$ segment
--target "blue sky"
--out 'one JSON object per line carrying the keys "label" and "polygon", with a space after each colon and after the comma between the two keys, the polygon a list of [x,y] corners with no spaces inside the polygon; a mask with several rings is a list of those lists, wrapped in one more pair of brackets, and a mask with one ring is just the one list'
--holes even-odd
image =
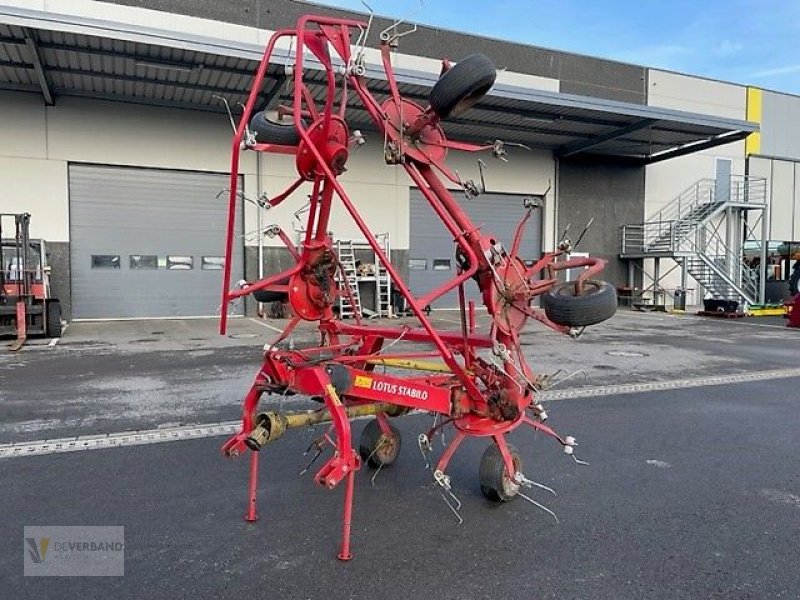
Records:
{"label": "blue sky", "polygon": [[[367,0],[377,14],[404,17],[423,24],[458,30],[550,48],[597,56],[793,93],[800,94],[800,0],[594,0],[488,0]],[[322,4],[365,10],[360,0],[314,0]]]}

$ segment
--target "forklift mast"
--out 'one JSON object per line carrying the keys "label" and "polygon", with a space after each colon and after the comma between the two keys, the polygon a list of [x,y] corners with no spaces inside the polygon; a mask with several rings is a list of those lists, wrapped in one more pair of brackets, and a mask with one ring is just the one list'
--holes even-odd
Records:
{"label": "forklift mast", "polygon": [[[16,214],[0,213],[0,264],[2,268],[0,272],[0,289],[3,295],[19,297],[30,296],[32,292],[33,279],[36,275],[30,267],[31,263],[30,250],[30,236],[29,231],[30,217],[29,213]],[[4,238],[3,223],[4,217],[8,222],[13,219],[14,229],[14,236],[11,245]]]}
{"label": "forklift mast", "polygon": [[28,335],[45,335],[51,337],[60,337],[62,328],[60,302],[50,297],[49,278],[47,271],[44,240],[30,240],[30,213],[13,214],[0,212],[0,335],[16,335],[17,341],[10,348],[17,351],[24,343]]}

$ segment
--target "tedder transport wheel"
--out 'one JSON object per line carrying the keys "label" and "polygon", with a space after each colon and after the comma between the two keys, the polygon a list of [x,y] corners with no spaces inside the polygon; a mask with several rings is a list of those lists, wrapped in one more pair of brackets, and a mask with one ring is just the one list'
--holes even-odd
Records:
{"label": "tedder transport wheel", "polygon": [[496,68],[489,58],[482,54],[472,54],[462,59],[443,74],[435,84],[430,92],[429,101],[432,109],[442,120],[462,112],[477,102],[487,93],[494,83],[496,78]]}
{"label": "tedder transport wheel", "polygon": [[[514,498],[519,490],[519,484],[515,483],[508,475],[502,455],[496,444],[492,443],[485,451],[481,457],[479,473],[479,477],[481,490],[485,497],[496,502],[506,502]],[[516,472],[521,471],[522,461],[518,451],[512,444],[507,444]]]}
{"label": "tedder transport wheel", "polygon": [[614,315],[617,309],[617,298],[615,288],[608,283],[596,280],[586,280],[581,295],[575,295],[575,289],[574,284],[570,283],[563,284],[547,293],[543,297],[543,305],[547,317],[556,324],[572,327],[582,327],[596,324],[605,321]]}
{"label": "tedder transport wheel", "polygon": [[270,303],[276,301],[284,301],[288,299],[288,294],[284,292],[279,292],[263,290],[258,290],[252,294],[254,298],[257,302],[266,303]]}
{"label": "tedder transport wheel", "polygon": [[[261,289],[263,290],[258,290],[252,293],[253,298],[258,302],[263,303],[269,303],[277,301],[288,301],[288,292],[273,291]],[[289,279],[278,281],[278,285],[288,285]]]}
{"label": "tedder transport wheel", "polygon": [[62,334],[61,311],[60,302],[57,300],[50,300],[46,302],[46,328],[45,332],[47,337],[54,338],[59,338]]}
{"label": "tedder transport wheel", "polygon": [[277,122],[267,117],[263,110],[254,114],[250,121],[249,128],[256,136],[256,142],[261,143],[294,146],[298,145],[300,141],[300,136],[295,127],[293,121],[289,120],[285,122]]}
{"label": "tedder transport wheel", "polygon": [[368,422],[362,432],[359,447],[359,452],[361,457],[370,467],[375,468],[392,464],[399,455],[401,444],[401,438],[400,433],[393,425],[389,424],[389,428],[391,432],[391,437],[384,434],[377,419],[373,419]]}

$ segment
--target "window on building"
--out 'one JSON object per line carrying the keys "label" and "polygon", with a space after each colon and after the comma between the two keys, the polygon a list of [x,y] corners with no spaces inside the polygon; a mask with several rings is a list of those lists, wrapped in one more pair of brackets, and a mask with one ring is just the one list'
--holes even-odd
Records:
{"label": "window on building", "polygon": [[438,258],[433,260],[433,264],[432,266],[433,270],[437,271],[450,270],[451,268],[451,259],[446,259]]}
{"label": "window on building", "polygon": [[120,269],[121,264],[120,255],[91,255],[91,269]]}
{"label": "window on building", "polygon": [[171,255],[167,257],[167,270],[189,270],[193,269],[193,256],[183,256]]}
{"label": "window on building", "polygon": [[216,256],[203,256],[201,262],[201,270],[222,270],[224,266],[224,257]]}
{"label": "window on building", "polygon": [[129,255],[129,268],[132,270],[153,270],[158,269],[158,255]]}
{"label": "window on building", "polygon": [[427,259],[415,258],[411,258],[409,261],[409,270],[427,270]]}

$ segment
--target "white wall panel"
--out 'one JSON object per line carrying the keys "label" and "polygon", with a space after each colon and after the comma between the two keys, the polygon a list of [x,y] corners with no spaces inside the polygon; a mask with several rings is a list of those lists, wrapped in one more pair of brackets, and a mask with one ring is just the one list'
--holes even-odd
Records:
{"label": "white wall panel", "polygon": [[4,189],[0,201],[0,212],[14,213],[31,212],[31,236],[49,241],[67,241],[69,236],[69,223],[67,173],[67,163],[58,161],[0,156],[0,185]]}
{"label": "white wall panel", "polygon": [[770,239],[782,241],[800,241],[800,162],[783,160],[766,157],[755,156],[750,158],[749,169],[751,176],[767,178],[770,207]]}
{"label": "white wall panel", "polygon": [[[746,119],[746,87],[684,75],[651,69],[648,73],[648,105],[736,119]],[[648,166],[646,174],[646,193],[645,215],[651,216],[699,178],[714,178],[716,158],[729,158],[733,159],[732,174],[744,174],[744,141],[720,146],[712,149]]]}
{"label": "white wall panel", "polygon": [[794,163],[783,161],[773,161],[772,168],[771,192],[770,235],[772,240],[794,240],[794,207],[795,185],[795,174]]}
{"label": "white wall panel", "polygon": [[794,185],[793,208],[794,222],[793,235],[790,241],[800,241],[800,163],[794,163]]}
{"label": "white wall panel", "polygon": [[764,91],[762,103],[761,138],[760,154],[795,159],[800,159],[800,106],[800,97],[772,92]]}
{"label": "white wall panel", "polygon": [[[47,133],[48,155],[49,159],[104,164],[225,172],[230,169],[230,144],[232,133],[228,119],[223,113],[215,114],[197,111],[170,109],[115,102],[99,101],[65,97],[47,111]],[[255,163],[251,155],[244,155],[241,172],[254,173]]]}
{"label": "white wall panel", "polygon": [[[746,119],[746,87],[668,72],[651,69],[648,73],[648,105],[729,118]],[[732,160],[732,174],[743,175],[745,166],[744,140],[693,154],[650,165],[646,169],[645,194],[645,217],[650,218],[667,205],[683,191],[700,179],[715,177],[716,158],[727,158]],[[680,274],[677,270],[661,280],[662,287],[672,289],[680,285]],[[695,291],[688,295],[688,303],[699,303],[702,298]],[[662,261],[662,274],[672,265],[671,261]],[[697,284],[689,281],[690,287],[697,288]]]}
{"label": "white wall panel", "polygon": [[45,107],[42,97],[37,94],[9,92],[2,92],[0,96],[0,132],[2,132],[2,144],[0,148],[0,155],[5,156],[40,158],[45,158],[47,153]]}
{"label": "white wall panel", "polygon": [[745,119],[746,90],[745,86],[663,71],[652,69],[648,71],[648,105],[737,119]]}
{"label": "white wall panel", "polygon": [[[352,154],[347,164],[348,170],[339,180],[375,233],[389,232],[393,249],[407,249],[409,242],[409,187],[411,181],[403,168],[385,165],[381,147],[373,142],[377,134],[368,134],[368,145]],[[487,160],[486,181],[489,192],[521,194],[543,192],[549,181],[554,181],[554,163],[550,152],[514,152],[507,163],[487,159],[485,154],[450,152],[448,165],[458,171],[462,178],[479,180],[476,159],[480,156]],[[294,158],[285,156],[265,155],[262,159],[262,188],[271,196],[278,195],[294,181]],[[289,233],[305,225],[305,214],[300,222],[292,215],[306,203],[311,184],[307,184],[276,208],[264,212],[264,223],[277,223]],[[339,201],[335,199],[332,220],[337,235],[362,239],[362,235]],[[553,193],[550,193],[545,212],[545,222],[553,223]],[[253,231],[257,217],[255,211],[249,209],[244,231]],[[265,245],[282,246],[278,239],[265,239]],[[251,245],[257,244],[257,237],[245,241]],[[249,192],[254,196],[257,192],[246,182]],[[447,182],[451,189],[456,186]],[[457,191],[459,199],[463,196]],[[522,216],[521,203],[519,209]]]}

